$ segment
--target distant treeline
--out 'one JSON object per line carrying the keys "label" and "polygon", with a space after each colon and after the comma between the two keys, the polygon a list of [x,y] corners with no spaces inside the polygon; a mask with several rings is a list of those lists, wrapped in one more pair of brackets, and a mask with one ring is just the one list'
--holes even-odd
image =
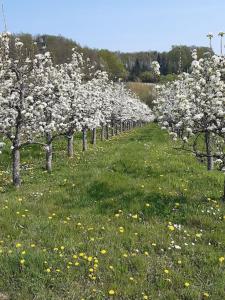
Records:
{"label": "distant treeline", "polygon": [[76,47],[79,51],[83,53],[85,57],[90,59],[90,63],[95,65],[97,70],[97,68],[105,70],[108,72],[112,80],[116,81],[120,78],[127,81],[136,81],[153,83],[158,80],[152,72],[151,67],[152,61],[157,60],[161,67],[161,80],[164,81],[172,80],[182,71],[188,72],[190,68],[192,59],[191,53],[194,48],[197,48],[199,57],[201,57],[207,52],[211,51],[209,48],[205,47],[172,46],[171,52],[159,52],[155,51],[130,53],[114,52],[106,50],[93,49],[86,47],[81,47],[79,44],[72,40],[61,36],[43,35],[34,37],[29,34],[19,34],[20,39],[24,42],[26,51],[30,52],[32,55],[33,49],[33,41],[37,41],[37,47],[46,49],[52,53],[53,61],[57,64],[66,62],[70,59],[72,52],[72,48]]}

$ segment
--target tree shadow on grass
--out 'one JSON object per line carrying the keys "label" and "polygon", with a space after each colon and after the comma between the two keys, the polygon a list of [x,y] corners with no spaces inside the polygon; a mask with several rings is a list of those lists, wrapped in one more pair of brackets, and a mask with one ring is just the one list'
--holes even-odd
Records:
{"label": "tree shadow on grass", "polygon": [[[94,209],[97,213],[105,215],[111,215],[116,212],[120,209],[130,213],[138,212],[142,213],[146,216],[159,216],[163,218],[167,218],[169,216],[174,214],[174,209],[177,203],[183,204],[187,202],[187,198],[183,195],[179,195],[177,196],[158,193],[154,192],[150,193],[147,193],[143,190],[136,189],[132,190],[122,189],[119,187],[107,184],[106,182],[100,182],[94,184],[89,188],[88,193],[88,197],[95,205]],[[182,219],[182,213],[182,209],[179,214]],[[145,206],[147,202],[150,206]]]}

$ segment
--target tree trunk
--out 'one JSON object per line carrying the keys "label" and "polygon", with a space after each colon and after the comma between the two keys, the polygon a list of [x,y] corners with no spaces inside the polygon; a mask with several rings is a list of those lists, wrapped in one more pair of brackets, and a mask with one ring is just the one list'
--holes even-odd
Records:
{"label": "tree trunk", "polygon": [[108,141],[109,137],[109,125],[107,123],[106,128],[106,138]]}
{"label": "tree trunk", "polygon": [[118,135],[118,124],[116,122],[115,127],[115,135]]}
{"label": "tree trunk", "polygon": [[207,168],[209,171],[213,170],[214,164],[214,162],[212,152],[212,145],[211,134],[210,132],[206,132],[205,135],[205,143],[206,147],[207,161]]}
{"label": "tree trunk", "polygon": [[115,136],[115,129],[114,124],[112,124],[112,128],[111,131],[112,137]]}
{"label": "tree trunk", "polygon": [[82,137],[83,151],[86,151],[87,149],[87,130],[88,129],[84,128],[82,130]]}
{"label": "tree trunk", "polygon": [[101,129],[101,140],[102,142],[105,138],[105,128],[104,124],[102,124]]}
{"label": "tree trunk", "polygon": [[120,133],[124,132],[123,131],[123,123],[124,122],[120,121]]}
{"label": "tree trunk", "polygon": [[97,139],[96,134],[96,128],[93,128],[92,131],[92,140],[91,142],[95,147],[96,143],[96,137]]}
{"label": "tree trunk", "polygon": [[13,161],[12,168],[13,181],[13,185],[17,188],[20,187],[21,183],[20,172],[20,151],[18,146],[16,145],[17,146],[12,146],[14,147],[12,151],[12,157]]}
{"label": "tree trunk", "polygon": [[46,136],[47,140],[46,151],[46,169],[50,174],[52,171],[52,153],[53,155],[52,148],[52,138],[51,134],[47,134]]}
{"label": "tree trunk", "polygon": [[67,153],[69,158],[72,158],[74,153],[74,135],[72,134],[70,135],[69,133],[67,136]]}
{"label": "tree trunk", "polygon": [[[224,190],[222,199],[225,203],[225,177],[224,178]],[[225,173],[224,175],[225,176]]]}

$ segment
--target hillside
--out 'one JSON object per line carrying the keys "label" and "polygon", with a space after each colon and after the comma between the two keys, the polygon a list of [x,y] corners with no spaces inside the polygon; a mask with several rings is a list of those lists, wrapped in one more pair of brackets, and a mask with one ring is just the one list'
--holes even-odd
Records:
{"label": "hillside", "polygon": [[[96,68],[106,70],[112,80],[116,81],[121,78],[127,81],[138,81],[151,83],[155,83],[157,80],[151,70],[151,63],[156,60],[160,63],[161,71],[161,81],[169,81],[174,79],[176,74],[183,71],[187,72],[191,65],[192,60],[191,53],[194,48],[198,49],[199,58],[203,56],[205,52],[212,51],[206,47],[184,46],[186,45],[176,46],[172,46],[170,51],[166,52],[152,51],[151,50],[147,51],[130,53],[114,52],[104,49],[95,49],[80,46],[78,42],[72,40],[61,36],[55,36],[46,34],[44,35],[34,36],[22,33],[18,35],[24,43],[28,53],[33,53],[32,41],[37,41],[39,47],[44,46],[46,50],[50,51],[56,64],[66,63],[72,54],[72,48],[76,47],[79,51],[83,53],[85,58],[89,58],[92,65],[95,64]],[[181,66],[180,63],[180,57],[181,59]]]}
{"label": "hillside", "polygon": [[225,205],[220,202],[223,183],[223,175],[217,171],[209,172],[189,154],[177,151],[166,133],[160,130],[157,125],[153,124],[123,134],[108,141],[98,143],[96,148],[91,148],[85,153],[81,152],[80,136],[76,140],[76,155],[74,159],[67,159],[65,149],[66,145],[63,139],[55,145],[54,160],[54,172],[50,175],[42,170],[44,151],[35,146],[22,151],[23,186],[18,192],[10,185],[10,174],[9,153],[3,153],[0,162],[0,218],[1,222],[0,241],[0,297],[18,300],[39,299],[72,299],[76,300],[87,299],[99,300],[108,299],[132,300],[147,299],[181,300],[206,299],[220,300],[225,298],[225,266],[224,262],[225,236]]}

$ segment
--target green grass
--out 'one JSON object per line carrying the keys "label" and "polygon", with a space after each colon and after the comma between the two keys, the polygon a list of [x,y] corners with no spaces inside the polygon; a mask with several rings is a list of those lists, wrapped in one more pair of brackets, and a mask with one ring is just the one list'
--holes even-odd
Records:
{"label": "green grass", "polygon": [[[223,175],[217,171],[207,172],[205,166],[198,163],[192,155],[175,150],[167,134],[153,124],[99,144],[96,149],[90,148],[84,155],[81,151],[80,138],[76,142],[76,156],[73,160],[66,157],[65,142],[61,140],[56,143],[54,151],[54,170],[50,176],[41,168],[44,163],[44,152],[37,147],[26,149],[22,152],[23,180],[22,188],[17,191],[10,184],[10,164],[7,151],[0,156],[0,184],[2,192],[0,194],[0,293],[16,300],[38,299],[57,300],[68,299],[81,300],[120,299],[135,300],[144,299],[185,300],[206,299],[209,293],[209,299],[220,300],[225,299],[225,264],[218,259],[225,256],[225,205],[219,200],[222,193]],[[179,225],[174,231],[173,226],[167,227],[170,223]],[[113,296],[109,296],[109,290],[116,291]],[[104,255],[100,250],[107,250]],[[185,283],[191,284],[185,288]],[[22,259],[26,260],[21,264]]]}

